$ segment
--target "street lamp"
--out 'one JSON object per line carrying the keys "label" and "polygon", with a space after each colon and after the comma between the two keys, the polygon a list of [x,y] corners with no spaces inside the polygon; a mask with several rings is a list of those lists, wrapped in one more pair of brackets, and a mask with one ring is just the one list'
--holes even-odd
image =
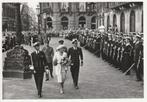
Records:
{"label": "street lamp", "polygon": [[37,11],[38,21],[38,34],[40,34],[40,8],[38,4],[36,10]]}
{"label": "street lamp", "polygon": [[21,26],[22,28],[21,24],[21,20],[20,7],[21,3],[17,3],[15,4],[16,6],[16,35],[17,43],[20,45],[21,44],[23,39],[22,38],[22,34],[21,33],[22,29]]}

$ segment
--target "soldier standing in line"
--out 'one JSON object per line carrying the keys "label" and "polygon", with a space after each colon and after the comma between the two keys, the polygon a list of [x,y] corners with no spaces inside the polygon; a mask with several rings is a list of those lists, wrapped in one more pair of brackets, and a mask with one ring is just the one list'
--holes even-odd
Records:
{"label": "soldier standing in line", "polygon": [[114,67],[115,64],[114,58],[115,50],[115,35],[113,35],[113,39],[112,48],[112,63]]}
{"label": "soldier standing in line", "polygon": [[105,48],[105,58],[107,62],[108,60],[108,44],[109,46],[108,41],[108,34],[106,34],[106,38],[105,43],[106,41],[105,45],[106,43]]}
{"label": "soldier standing in line", "polygon": [[[123,67],[124,71],[125,71],[129,69],[131,65],[131,50],[132,48],[130,42],[130,38],[128,36],[125,40],[124,54],[124,69]],[[130,75],[130,71],[129,70],[126,74],[126,75]]]}
{"label": "soldier standing in line", "polygon": [[105,40],[104,35],[103,33],[102,37],[101,50],[102,59],[104,59],[104,48]]}
{"label": "soldier standing in line", "polygon": [[112,59],[113,47],[113,35],[111,33],[110,42],[110,51],[109,58],[110,56],[109,60],[110,58],[110,63],[113,64]]}
{"label": "soldier standing in line", "polygon": [[100,56],[100,51],[101,53],[100,49],[101,51],[101,45],[100,47],[101,43],[101,38],[99,33],[96,39],[96,50],[97,52],[96,54],[99,58]]}
{"label": "soldier standing in line", "polygon": [[121,48],[122,38],[123,37],[119,36],[118,45],[118,54],[117,58],[119,70],[121,70],[121,59],[120,61],[121,55]]}
{"label": "soldier standing in line", "polygon": [[121,53],[121,66],[122,70],[121,68],[122,72],[125,72],[124,65],[124,54],[125,42],[125,37],[123,36],[122,44]]}
{"label": "soldier standing in line", "polygon": [[111,54],[110,56],[111,52],[111,34],[109,34],[108,37],[108,62],[111,63],[110,60],[111,62]]}
{"label": "soldier standing in line", "polygon": [[141,74],[141,70],[139,66],[141,55],[144,55],[140,53],[144,53],[142,52],[143,50],[142,51],[143,47],[141,40],[141,36],[139,35],[136,36],[136,41],[134,49],[134,55],[135,69],[136,73],[137,81],[142,81],[143,80]]}
{"label": "soldier standing in line", "polygon": [[143,35],[142,37],[142,41],[141,39],[142,45],[142,46],[140,54],[140,61],[139,66],[140,70],[140,74],[142,78],[143,81],[144,79],[143,80],[144,76],[143,78],[144,72],[144,59],[143,46],[144,48],[143,43]]}
{"label": "soldier standing in line", "polygon": [[116,35],[115,46],[115,50],[114,59],[115,67],[118,68],[118,63],[117,59],[118,53],[118,35]]}
{"label": "soldier standing in line", "polygon": [[131,32],[130,37],[130,43],[132,47],[131,52],[131,66],[134,62],[134,49],[135,43],[132,41],[136,40],[133,38],[134,36]]}
{"label": "soldier standing in line", "polygon": [[95,55],[96,47],[96,35],[94,35],[93,40],[93,52]]}

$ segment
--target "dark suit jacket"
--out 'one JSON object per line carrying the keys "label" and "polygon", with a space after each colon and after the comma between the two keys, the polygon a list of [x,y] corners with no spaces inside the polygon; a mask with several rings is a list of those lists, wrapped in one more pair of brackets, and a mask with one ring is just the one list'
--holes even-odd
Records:
{"label": "dark suit jacket", "polygon": [[32,58],[32,63],[34,67],[34,69],[36,72],[37,73],[43,73],[45,70],[44,66],[48,65],[47,64],[46,58],[44,52],[40,51],[38,54],[35,52],[34,52],[31,54]]}
{"label": "dark suit jacket", "polygon": [[69,47],[68,53],[68,57],[72,57],[70,58],[72,63],[79,63],[80,59],[83,60],[83,56],[82,49],[79,47],[77,47],[76,51],[72,46],[70,49]]}

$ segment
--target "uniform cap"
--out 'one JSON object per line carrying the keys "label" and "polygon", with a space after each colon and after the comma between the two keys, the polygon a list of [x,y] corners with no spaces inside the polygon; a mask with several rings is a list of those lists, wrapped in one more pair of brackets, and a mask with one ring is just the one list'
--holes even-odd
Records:
{"label": "uniform cap", "polygon": [[39,42],[35,42],[33,45],[35,48],[35,46],[39,46],[41,44]]}
{"label": "uniform cap", "polygon": [[136,35],[137,38],[141,38],[141,36],[140,35]]}
{"label": "uniform cap", "polygon": [[76,40],[78,39],[73,39],[72,42],[72,44],[78,41]]}

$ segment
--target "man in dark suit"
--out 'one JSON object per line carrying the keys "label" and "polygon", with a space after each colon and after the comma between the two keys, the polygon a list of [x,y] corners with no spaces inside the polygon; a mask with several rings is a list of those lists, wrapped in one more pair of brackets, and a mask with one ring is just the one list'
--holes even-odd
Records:
{"label": "man in dark suit", "polygon": [[48,68],[46,70],[46,81],[50,80],[49,79],[49,72],[50,70],[50,74],[53,79],[53,61],[52,63],[53,59],[54,53],[53,47],[50,46],[51,36],[48,36],[47,40],[48,39],[46,42],[46,45],[42,50],[45,54],[47,62]]}
{"label": "man in dark suit", "polygon": [[79,46],[78,48],[78,41],[75,39],[74,38],[72,42],[73,46],[74,47],[69,48],[68,53],[68,57],[70,58],[71,62],[71,73],[73,80],[74,85],[76,89],[80,88],[78,86],[78,81],[79,71],[80,63],[82,67],[83,65],[83,55],[82,50]]}
{"label": "man in dark suit", "polygon": [[36,51],[35,51],[31,54],[32,60],[32,64],[34,68],[34,77],[38,93],[38,96],[41,97],[42,97],[42,88],[43,78],[45,70],[45,68],[47,65],[46,57],[45,56],[44,52],[40,51],[40,45],[37,41],[35,44],[34,42],[34,47]]}

